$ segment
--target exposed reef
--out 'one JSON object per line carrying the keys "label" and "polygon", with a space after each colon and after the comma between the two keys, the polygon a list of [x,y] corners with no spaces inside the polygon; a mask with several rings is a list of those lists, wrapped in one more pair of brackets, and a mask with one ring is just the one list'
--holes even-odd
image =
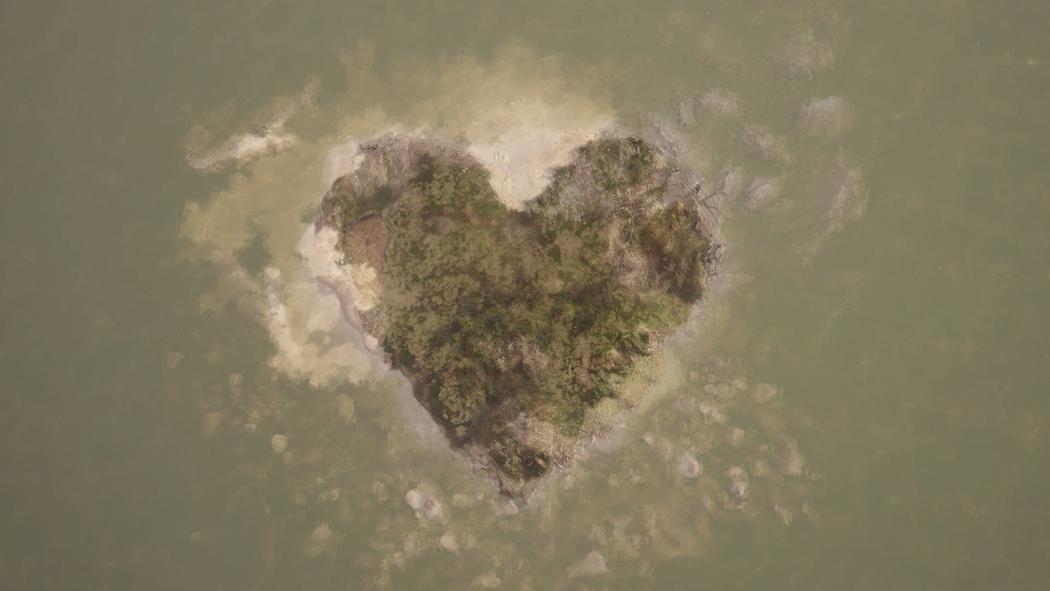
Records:
{"label": "exposed reef", "polygon": [[342,281],[334,283],[348,317],[366,336],[366,343],[412,383],[414,395],[444,429],[450,441],[494,475],[503,494],[525,498],[545,473],[571,462],[579,443],[608,429],[611,417],[638,402],[626,386],[639,366],[687,317],[715,272],[723,246],[716,240],[717,216],[713,207],[718,195],[703,195],[703,183],[668,151],[635,137],[602,137],[578,147],[569,163],[551,171],[551,183],[520,212],[504,206],[493,189],[486,169],[459,146],[435,140],[393,135],[362,143],[355,171],[336,180],[324,198],[316,233],[325,233],[341,255]]}

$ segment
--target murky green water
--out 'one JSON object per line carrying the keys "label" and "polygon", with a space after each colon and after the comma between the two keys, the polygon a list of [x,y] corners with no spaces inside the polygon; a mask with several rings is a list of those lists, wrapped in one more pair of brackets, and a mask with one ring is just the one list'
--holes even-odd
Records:
{"label": "murky green water", "polygon": [[[7,589],[560,589],[1050,589],[1050,132],[1050,3],[1005,2],[607,3],[311,2],[150,3],[113,1],[0,7],[0,517],[0,587]],[[730,254],[719,287],[669,352],[653,403],[517,514],[428,431],[394,377],[369,364],[296,249],[328,180],[348,165],[352,140],[391,129],[426,131],[470,142],[497,167],[509,161],[546,162],[545,146],[590,134],[613,121],[639,132],[659,126],[707,177],[735,169],[745,186],[763,178],[782,191],[723,205]],[[416,517],[404,496],[417,487],[441,501],[441,515]],[[536,180],[510,165],[506,178],[525,195]],[[678,468],[687,456],[703,464],[702,476],[685,479]],[[272,142],[268,154],[247,161],[251,142]],[[233,136],[246,162],[223,162]]]}

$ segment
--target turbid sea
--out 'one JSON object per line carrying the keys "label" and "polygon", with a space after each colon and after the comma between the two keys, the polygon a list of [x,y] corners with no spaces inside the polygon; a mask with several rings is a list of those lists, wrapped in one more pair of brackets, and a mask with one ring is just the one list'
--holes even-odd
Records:
{"label": "turbid sea", "polygon": [[[1041,0],[588,2],[326,1],[240,0],[193,2],[51,0],[0,5],[0,588],[14,590],[582,589],[841,590],[1050,590],[1050,3]],[[369,356],[316,275],[326,261],[306,233],[329,183],[354,168],[357,142],[387,132],[442,138],[465,146],[490,169],[499,196],[514,207],[537,193],[574,146],[615,128],[659,141],[728,197],[718,205],[726,251],[720,274],[686,326],[665,348],[645,403],[522,507],[501,498],[491,481],[452,451],[398,377]]]}

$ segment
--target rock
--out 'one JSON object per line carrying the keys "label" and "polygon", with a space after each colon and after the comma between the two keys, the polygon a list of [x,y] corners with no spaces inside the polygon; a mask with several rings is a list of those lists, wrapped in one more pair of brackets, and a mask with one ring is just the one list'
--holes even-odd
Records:
{"label": "rock", "polygon": [[674,451],[674,446],[667,440],[665,438],[647,433],[642,439],[655,450],[664,460],[669,461],[672,459]]}
{"label": "rock", "polygon": [[708,277],[714,277],[718,275],[718,269],[721,265],[721,262],[724,255],[724,248],[722,244],[715,244],[704,250],[701,260],[705,267],[709,268]]}
{"label": "rock", "polygon": [[317,526],[307,538],[303,548],[303,554],[310,558],[315,558],[324,552],[337,538],[326,522],[322,522]]}
{"label": "rock", "polygon": [[867,204],[868,196],[861,169],[848,163],[841,158],[829,180],[833,189],[829,195],[829,206],[825,214],[831,232],[840,230],[845,224],[859,220],[864,214]]}
{"label": "rock", "polygon": [[742,177],[740,171],[735,168],[727,168],[722,171],[717,179],[716,190],[721,194],[729,198],[734,198],[741,189],[742,181]]}
{"label": "rock", "polygon": [[780,394],[780,390],[774,385],[766,383],[762,383],[755,386],[752,396],[756,403],[762,404],[766,404],[776,399]]}
{"label": "rock", "polygon": [[317,494],[317,502],[333,502],[339,500],[341,493],[340,489],[336,488],[332,488],[321,492]]}
{"label": "rock", "polygon": [[450,531],[447,531],[439,538],[439,545],[446,550],[454,553],[459,551],[459,544],[455,534]]}
{"label": "rock", "polygon": [[692,479],[702,475],[702,466],[698,460],[691,454],[687,453],[683,453],[680,457],[677,464],[677,472],[683,477],[687,479]]}
{"label": "rock", "polygon": [[371,484],[371,490],[374,498],[380,502],[385,502],[388,498],[388,493],[387,486],[385,483],[378,481],[373,481]]}
{"label": "rock", "polygon": [[516,502],[512,499],[506,499],[496,503],[495,512],[497,515],[504,516],[510,516],[518,514],[521,511]]}
{"label": "rock", "polygon": [[798,114],[798,121],[801,132],[807,135],[829,138],[842,133],[850,124],[850,114],[845,99],[841,96],[836,95],[813,101],[801,107]]}
{"label": "rock", "polygon": [[185,141],[187,163],[196,170],[210,173],[224,171],[247,163],[259,157],[284,151],[298,142],[298,138],[286,130],[286,125],[298,112],[314,103],[319,90],[319,83],[316,79],[310,81],[295,95],[279,97],[254,112],[237,128],[230,127],[233,119],[221,109],[206,115],[207,125],[194,125]]}
{"label": "rock", "polygon": [[472,586],[475,587],[487,589],[493,589],[498,588],[503,583],[494,571],[490,571],[475,578],[472,582]]}
{"label": "rock", "polygon": [[763,127],[748,125],[744,129],[741,139],[747,148],[757,156],[765,160],[785,164],[790,163],[791,159],[784,140],[774,135]]}
{"label": "rock", "polygon": [[794,518],[794,512],[783,506],[777,502],[773,502],[773,509],[775,513],[783,525],[790,525]]}
{"label": "rock", "polygon": [[769,475],[771,471],[769,464],[765,459],[759,458],[752,463],[750,467],[750,473],[757,478],[761,478]]}
{"label": "rock", "polygon": [[738,102],[735,95],[719,89],[715,89],[702,94],[688,98],[679,103],[678,112],[678,120],[681,125],[686,127],[694,125],[698,120],[704,117],[725,117],[735,114],[738,110]]}
{"label": "rock", "polygon": [[797,443],[793,440],[788,439],[785,443],[781,459],[781,466],[784,474],[790,476],[797,476],[802,474],[804,468],[805,462]]}
{"label": "rock", "polygon": [[274,434],[271,438],[270,442],[274,453],[281,455],[288,449],[288,439],[286,435],[282,434]]}
{"label": "rock", "polygon": [[444,516],[444,509],[441,503],[432,495],[418,488],[415,488],[408,491],[405,496],[405,501],[413,510],[419,519],[433,520]]}
{"label": "rock", "polygon": [[349,423],[353,418],[355,410],[355,406],[353,401],[348,394],[339,394],[337,398],[338,414],[343,421]]}
{"label": "rock", "polygon": [[231,398],[236,402],[242,394],[243,375],[239,373],[232,373],[228,375],[228,386]]}
{"label": "rock", "polygon": [[782,189],[779,179],[771,178],[757,178],[748,186],[743,195],[744,206],[753,211],[759,211],[763,209],[780,196]]}
{"label": "rock", "polygon": [[718,89],[716,89],[703,94],[699,97],[698,108],[701,113],[723,116],[734,114],[738,109],[738,103],[737,98],[734,94]]}
{"label": "rock", "polygon": [[698,407],[698,411],[707,423],[719,425],[723,424],[727,421],[727,417],[722,409],[714,404],[705,402],[700,404]]}
{"label": "rock", "polygon": [[204,415],[202,430],[205,436],[209,437],[213,435],[225,417],[225,413],[221,411],[212,411]]}
{"label": "rock", "polygon": [[812,75],[828,68],[835,60],[834,49],[829,41],[818,35],[811,29],[803,29],[792,34],[785,45],[777,54],[775,59],[791,74],[799,74]]}
{"label": "rock", "polygon": [[735,502],[742,505],[749,497],[749,478],[747,472],[742,467],[734,466],[727,471],[727,475],[730,479],[729,492]]}
{"label": "rock", "polygon": [[173,370],[178,367],[184,358],[184,354],[180,352],[169,352],[166,356],[166,365],[169,370]]}
{"label": "rock", "polygon": [[424,507],[425,501],[425,497],[423,493],[417,489],[411,489],[406,493],[405,498],[407,504],[415,511],[420,511]]}
{"label": "rock", "polygon": [[569,568],[568,574],[571,578],[596,577],[608,572],[608,570],[604,556],[599,552],[595,550],[590,552],[582,559]]}
{"label": "rock", "polygon": [[743,428],[737,427],[733,427],[730,431],[728,436],[728,440],[731,445],[738,447],[743,443],[746,438],[746,433]]}

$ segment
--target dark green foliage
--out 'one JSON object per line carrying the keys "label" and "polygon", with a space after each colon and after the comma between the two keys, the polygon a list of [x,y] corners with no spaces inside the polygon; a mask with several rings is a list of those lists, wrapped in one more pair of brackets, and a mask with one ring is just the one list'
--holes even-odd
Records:
{"label": "dark green foliage", "polygon": [[583,155],[596,169],[602,188],[608,191],[618,189],[628,185],[638,183],[654,160],[654,155],[650,147],[637,138],[627,138],[623,140],[615,139],[605,139],[589,143],[581,149]]}
{"label": "dark green foliage", "polygon": [[512,478],[519,479],[527,479],[541,476],[548,469],[549,457],[545,454],[516,444],[512,439],[498,439],[491,442],[489,454],[501,471]]}
{"label": "dark green foliage", "polygon": [[700,296],[702,290],[703,268],[700,255],[707,246],[708,242],[699,229],[696,217],[682,203],[674,203],[647,218],[638,231],[636,237],[637,242],[649,257],[653,264],[668,281],[671,291],[683,299],[694,300]]}
{"label": "dark green foliage", "polygon": [[341,177],[335,181],[330,191],[331,194],[342,197],[335,201],[334,206],[335,213],[337,217],[336,221],[339,228],[344,230],[352,223],[368,213],[382,210],[392,199],[392,189],[386,185],[372,192],[360,194],[350,187],[350,177]]}

